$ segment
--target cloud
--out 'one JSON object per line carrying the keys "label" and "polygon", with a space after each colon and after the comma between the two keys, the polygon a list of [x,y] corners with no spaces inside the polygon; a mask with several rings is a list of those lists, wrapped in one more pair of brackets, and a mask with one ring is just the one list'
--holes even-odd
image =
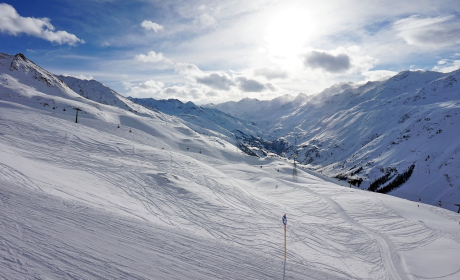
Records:
{"label": "cloud", "polygon": [[206,97],[215,98],[213,97],[218,97],[219,95],[219,93],[214,91],[209,91],[205,93]]}
{"label": "cloud", "polygon": [[351,68],[350,58],[346,53],[342,53],[335,55],[331,54],[327,52],[319,51],[314,50],[305,56],[304,62],[304,66],[314,69],[320,69],[332,73],[341,73],[345,72]]}
{"label": "cloud", "polygon": [[[238,92],[234,87],[235,87],[243,92],[260,92],[268,90],[274,92],[278,90],[274,85],[270,83],[264,84],[256,80],[247,78],[243,76],[240,76],[235,78],[224,72],[203,73],[196,65],[189,63],[175,63],[175,72],[183,75],[191,81],[197,83],[199,88],[201,88],[202,92],[206,92],[205,96],[210,97],[216,97],[223,94],[224,95],[230,93],[234,94]],[[218,91],[209,91],[209,87]]]}
{"label": "cloud", "polygon": [[356,55],[358,56],[353,56],[351,57],[353,62],[351,66],[351,71],[348,71],[348,72],[360,74],[361,73],[366,72],[373,68],[378,63],[378,59],[375,58],[368,55],[362,56],[360,56]]}
{"label": "cloud", "polygon": [[211,74],[204,76],[200,77],[196,77],[196,81],[199,83],[203,84],[215,89],[224,90],[230,90],[230,87],[235,85],[234,81],[232,79],[228,74],[224,73],[211,73]]}
{"label": "cloud", "polygon": [[458,18],[452,15],[451,16],[437,17],[423,17],[416,15],[414,15],[397,21],[393,24],[393,28],[398,32],[398,36],[404,39],[407,44],[422,47],[445,47],[460,44],[460,23]]}
{"label": "cloud", "polygon": [[161,81],[147,80],[149,81],[138,83],[140,84],[134,85],[129,82],[124,82],[123,85],[128,91],[126,95],[138,98],[144,98],[167,99],[174,98],[186,101],[191,100],[197,100],[206,99],[202,89],[185,85],[175,85],[166,87]]}
{"label": "cloud", "polygon": [[164,89],[161,94],[162,94],[162,98],[166,99],[169,98],[175,98],[185,100],[193,99],[196,100],[202,99],[204,95],[201,89],[195,88],[189,88],[185,86],[173,86]]}
{"label": "cloud", "polygon": [[254,70],[254,75],[261,76],[263,76],[269,80],[276,79],[284,79],[288,78],[288,76],[287,72],[281,69],[260,68],[259,68]]}
{"label": "cloud", "polygon": [[375,70],[371,71],[367,71],[362,73],[366,78],[365,77],[365,82],[372,81],[382,81],[387,79],[397,74],[398,72],[386,70]]}
{"label": "cloud", "polygon": [[147,30],[152,30],[157,33],[158,32],[160,32],[164,30],[163,26],[162,26],[158,24],[148,20],[144,20],[141,24],[141,26],[145,28]]}
{"label": "cloud", "polygon": [[140,83],[136,86],[131,85],[133,84],[128,83],[124,83],[125,88],[129,90],[127,94],[127,95],[140,98],[151,97],[158,93],[163,89],[164,85],[162,82],[152,80],[148,80],[148,81],[141,83]]}
{"label": "cloud", "polygon": [[67,44],[73,46],[79,43],[85,43],[84,40],[77,38],[76,36],[65,31],[54,31],[55,29],[48,18],[39,18],[23,17],[19,15],[12,5],[2,3],[0,6],[0,31],[6,33],[16,36],[21,33],[24,33],[28,35],[38,37],[57,44]]}
{"label": "cloud", "polygon": [[442,59],[437,62],[438,65],[435,66],[431,69],[434,71],[445,73],[447,73],[460,69],[460,60],[454,60],[446,59]]}
{"label": "cloud", "polygon": [[171,65],[173,64],[171,60],[167,59],[163,54],[164,53],[157,53],[153,51],[151,51],[146,55],[142,54],[138,55],[135,56],[135,60],[137,60],[146,63],[162,64]]}
{"label": "cloud", "polygon": [[257,81],[252,79],[248,79],[244,77],[238,77],[236,80],[239,82],[238,87],[241,90],[245,92],[261,92],[265,90],[266,89],[265,85]]}
{"label": "cloud", "polygon": [[212,16],[206,13],[202,14],[199,17],[195,18],[195,22],[194,20],[195,25],[196,25],[202,28],[205,28],[213,26],[217,23],[216,19]]}
{"label": "cloud", "polygon": [[267,83],[266,85],[265,83],[265,87],[269,90],[273,92],[278,90],[277,89],[272,83]]}
{"label": "cloud", "polygon": [[196,75],[202,73],[202,72],[195,64],[189,63],[176,63],[174,66],[175,72],[180,74],[188,76],[192,75]]}

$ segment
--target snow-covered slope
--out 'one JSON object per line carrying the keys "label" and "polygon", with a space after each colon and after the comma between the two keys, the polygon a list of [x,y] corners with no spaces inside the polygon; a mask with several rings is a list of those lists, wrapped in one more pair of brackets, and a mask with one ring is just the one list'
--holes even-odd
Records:
{"label": "snow-covered slope", "polygon": [[237,137],[242,136],[252,136],[256,137],[261,134],[260,130],[250,122],[245,120],[239,119],[215,109],[205,108],[198,106],[191,102],[184,103],[177,99],[161,100],[156,100],[152,98],[135,98],[129,97],[128,99],[136,103],[162,112],[166,114],[177,116],[186,122],[188,126],[192,128],[199,133],[222,137],[231,142],[237,140]]}
{"label": "snow-covered slope", "polygon": [[[313,97],[305,103],[288,103],[291,111],[281,117],[272,117],[268,109],[250,116],[252,121],[271,137],[278,137],[288,142],[291,147],[285,150],[284,155],[290,157],[297,153],[297,160],[310,168],[332,177],[363,179],[362,188],[370,188],[377,191],[389,192],[391,187],[384,188],[414,164],[412,175],[406,183],[389,193],[414,200],[420,200],[435,205],[441,204],[451,210],[457,210],[455,204],[460,203],[460,142],[454,140],[459,137],[460,125],[460,69],[448,74],[426,71],[405,71],[383,82],[370,82],[364,85],[338,84]],[[237,109],[232,102],[212,106],[230,113]],[[243,110],[249,104],[247,100],[241,100]],[[260,102],[252,100],[261,106],[273,101]],[[382,184],[375,184],[380,177]]]}
{"label": "snow-covered slope", "polygon": [[96,102],[121,108],[122,109],[134,111],[140,107],[138,106],[133,106],[133,103],[126,98],[117,93],[113,90],[105,85],[97,81],[93,80],[83,80],[75,77],[59,75],[58,78],[64,82],[74,91],[83,97]]}
{"label": "snow-covered slope", "polygon": [[95,80],[84,80],[73,77],[65,76],[57,76],[63,81],[68,84],[70,88],[83,97],[96,102],[109,105],[128,110],[135,113],[146,111],[144,107],[155,112],[161,112],[181,118],[188,127],[201,134],[205,135],[214,136],[229,142],[242,146],[240,139],[255,138],[253,139],[258,140],[261,133],[259,129],[250,122],[245,120],[239,119],[215,109],[204,108],[197,106],[191,102],[183,103],[177,99],[161,100],[156,100],[152,98],[134,98],[130,97],[126,98],[120,95],[105,85]]}
{"label": "snow-covered slope", "polygon": [[[292,165],[281,159],[248,157],[234,146],[220,139],[199,134],[188,128],[179,119],[156,112],[138,114],[85,99],[70,91],[65,98],[57,91],[50,95],[45,91],[39,91],[41,80],[25,80],[12,74],[7,66],[0,69],[0,248],[0,277],[8,279],[255,279],[413,279],[427,278],[457,279],[460,274],[457,253],[460,248],[459,215],[451,211],[390,196],[348,188],[310,171],[298,170],[298,178],[292,178]],[[287,233],[287,262],[284,262],[284,230],[280,219],[285,212],[288,218]],[[61,110],[67,106],[82,108],[86,113],[75,123],[73,110]],[[40,103],[51,99],[55,101],[55,109]]]}
{"label": "snow-covered slope", "polygon": [[[22,54],[18,54],[13,56],[4,53],[0,53],[0,67],[2,75],[1,79],[2,84],[14,87],[16,83],[19,86],[32,86],[35,91],[48,93],[46,95],[68,98],[74,98],[78,96],[63,82],[52,74],[30,61]],[[28,91],[22,90],[21,92],[27,95]],[[4,92],[3,95],[8,94],[8,92]]]}
{"label": "snow-covered slope", "polygon": [[283,121],[290,116],[295,116],[299,111],[299,109],[312,97],[301,93],[296,97],[287,94],[272,100],[261,100],[245,98],[237,102],[233,101],[217,104],[209,104],[202,106],[205,108],[213,108],[224,112],[242,119],[250,120],[264,132],[264,138],[272,140],[285,135],[289,130],[289,123]]}

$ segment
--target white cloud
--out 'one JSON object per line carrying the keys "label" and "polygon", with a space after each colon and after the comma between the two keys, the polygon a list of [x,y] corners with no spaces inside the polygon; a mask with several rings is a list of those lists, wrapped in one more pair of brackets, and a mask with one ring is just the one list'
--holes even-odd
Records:
{"label": "white cloud", "polygon": [[264,76],[265,78],[269,80],[276,79],[284,79],[288,78],[288,74],[285,70],[277,68],[273,69],[271,68],[260,68],[254,70],[254,75],[260,76]]}
{"label": "white cloud", "polygon": [[125,95],[140,98],[171,99],[169,98],[179,99],[185,102],[190,100],[195,101],[206,100],[206,96],[209,94],[205,94],[202,88],[190,85],[179,85],[165,86],[162,82],[153,80],[150,80],[136,84],[129,82],[123,82],[124,87],[128,91]]}
{"label": "white cloud", "polygon": [[162,82],[152,80],[148,80],[148,81],[141,83],[137,84],[139,85],[134,86],[130,83],[124,83],[125,88],[129,90],[127,94],[128,95],[133,97],[142,98],[153,97],[157,94],[163,89],[164,85]]}
{"label": "white cloud", "polygon": [[438,63],[437,61],[438,65],[443,65],[448,63],[448,60],[447,59],[443,59],[441,60],[439,60]]}
{"label": "white cloud", "polygon": [[206,28],[214,26],[217,22],[217,20],[212,16],[207,13],[202,14],[194,20],[195,25],[196,25],[202,28]]}
{"label": "white cloud", "polygon": [[391,77],[397,74],[398,72],[386,70],[375,70],[371,71],[367,71],[362,73],[366,78],[365,77],[365,82],[372,81],[382,81]]}
{"label": "white cloud", "polygon": [[189,63],[176,63],[174,69],[175,67],[175,72],[185,76],[184,77],[194,84],[196,84],[210,88],[227,91],[232,87],[236,85],[231,76],[224,72],[216,72],[206,73],[199,69],[195,64]]}
{"label": "white cloud", "polygon": [[65,31],[54,31],[55,29],[48,18],[39,18],[23,17],[19,15],[12,5],[2,3],[0,6],[0,32],[8,33],[15,36],[22,33],[44,39],[53,43],[61,44],[67,44],[73,46],[79,43],[84,43],[84,40],[77,38],[76,36]]}
{"label": "white cloud", "polygon": [[445,73],[447,73],[460,69],[460,60],[453,60],[447,59],[443,59],[436,62],[439,64],[435,66],[431,69],[434,71]]}
{"label": "white cloud", "polygon": [[460,22],[455,16],[433,17],[423,17],[416,15],[415,15],[396,21],[393,25],[394,29],[398,31],[398,35],[405,40],[407,44],[422,47],[445,47],[460,44]]}
{"label": "white cloud", "polygon": [[174,66],[175,72],[179,73],[180,74],[188,76],[192,76],[197,75],[202,73],[202,72],[195,64],[189,63],[176,63]]}
{"label": "white cloud", "polygon": [[352,60],[352,67],[351,72],[357,74],[359,74],[368,71],[373,68],[374,68],[377,63],[378,63],[378,59],[368,55],[365,55],[361,56],[357,55],[355,56],[351,56]]}
{"label": "white cloud", "polygon": [[147,55],[141,54],[135,56],[135,60],[137,60],[146,63],[162,64],[167,65],[173,65],[173,62],[165,57],[162,52],[158,53],[154,52],[156,51],[150,51]]}
{"label": "white cloud", "polygon": [[155,32],[160,32],[164,30],[163,26],[162,26],[158,24],[148,20],[144,20],[141,24],[141,26],[145,28],[147,30],[153,30]]}

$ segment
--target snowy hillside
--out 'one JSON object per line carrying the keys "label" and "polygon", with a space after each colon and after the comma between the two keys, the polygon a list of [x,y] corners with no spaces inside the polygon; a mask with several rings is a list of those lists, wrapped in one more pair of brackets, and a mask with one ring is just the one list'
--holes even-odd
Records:
{"label": "snowy hillside", "polygon": [[251,120],[261,129],[265,132],[264,137],[268,139],[275,139],[286,134],[289,131],[286,125],[290,125],[284,121],[288,117],[297,115],[300,109],[312,97],[301,93],[296,97],[287,94],[272,100],[261,100],[245,98],[237,102],[233,101],[217,104],[210,104],[202,106],[205,108],[213,108],[243,119]]}
{"label": "snowy hillside", "polygon": [[[0,225],[0,277],[6,279],[307,279],[458,279],[460,264],[457,256],[460,249],[459,214],[439,208],[377,193],[369,192],[338,185],[337,181],[300,168],[297,179],[292,176],[292,164],[281,159],[249,157],[225,140],[200,134],[189,128],[179,118],[139,107],[137,113],[83,98],[52,75],[21,56],[2,55],[0,62]],[[288,218],[287,233],[287,261],[284,262],[284,230],[280,219],[285,212]],[[77,124],[73,108],[81,108]],[[22,69],[10,68],[17,60]]]}
{"label": "snowy hillside", "polygon": [[188,126],[200,133],[220,137],[224,137],[228,142],[233,142],[241,136],[248,137],[252,136],[257,137],[262,133],[258,128],[248,121],[242,120],[217,110],[198,106],[191,102],[184,103],[177,99],[161,100],[156,100],[152,98],[135,98],[129,97],[128,99],[136,103],[162,112],[166,114],[177,116],[186,122]]}
{"label": "snowy hillside", "polygon": [[93,80],[84,80],[69,76],[65,76],[59,75],[58,78],[62,81],[66,83],[73,91],[77,93],[81,96],[88,99],[99,103],[113,106],[136,113],[140,112],[141,113],[149,112],[151,110],[145,110],[141,109],[142,107],[130,101],[129,99],[122,96],[114,91],[110,88],[103,84],[97,81]]}
{"label": "snowy hillside", "polygon": [[[161,100],[157,100],[150,98],[134,98],[130,97],[126,98],[120,95],[105,85],[94,80],[84,80],[73,77],[65,76],[57,76],[63,81],[67,83],[69,87],[81,96],[99,103],[115,106],[122,109],[126,109],[137,114],[138,110],[143,111],[138,107],[142,106],[155,112],[161,112],[181,118],[188,127],[201,134],[206,135],[213,136],[235,144],[244,150],[249,148],[243,143],[245,139],[253,139],[260,142],[260,130],[250,122],[229,115],[218,110],[197,106],[191,102],[183,103],[177,99]],[[256,152],[261,149],[255,148]]]}
{"label": "snowy hillside", "polygon": [[[279,101],[243,100],[239,102],[214,105],[212,107],[230,113],[235,113],[239,105],[242,110],[239,116],[244,118],[249,111],[247,108],[256,106],[265,108],[248,117],[267,134],[263,137],[278,137],[288,142],[290,147],[284,151],[284,155],[290,157],[297,153],[299,162],[330,177],[363,179],[362,188],[383,192],[413,200],[419,200],[434,205],[441,204],[451,210],[458,210],[454,204],[460,203],[460,142],[453,140],[458,138],[460,127],[460,70],[445,74],[427,71],[405,71],[383,82],[370,82],[364,85],[344,84],[336,85],[311,98],[306,102],[289,102],[283,105],[291,109],[282,117],[270,113],[270,105]],[[399,175],[409,170],[414,165],[413,171],[408,181],[399,188],[393,188]]]}

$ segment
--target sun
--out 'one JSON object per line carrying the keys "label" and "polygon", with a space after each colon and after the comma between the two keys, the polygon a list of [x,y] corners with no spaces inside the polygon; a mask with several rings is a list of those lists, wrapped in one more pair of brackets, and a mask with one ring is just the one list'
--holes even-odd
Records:
{"label": "sun", "polygon": [[272,56],[281,57],[287,57],[299,54],[310,37],[312,31],[315,27],[314,20],[309,16],[309,12],[302,9],[289,8],[274,13],[267,26],[265,40],[267,45],[265,45]]}

